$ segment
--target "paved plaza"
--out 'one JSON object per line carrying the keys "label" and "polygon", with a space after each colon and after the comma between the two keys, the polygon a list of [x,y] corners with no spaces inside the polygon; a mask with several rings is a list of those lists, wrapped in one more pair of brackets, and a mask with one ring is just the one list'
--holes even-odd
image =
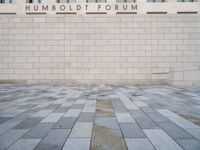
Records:
{"label": "paved plaza", "polygon": [[0,87],[0,150],[62,150],[120,150],[200,150],[200,89],[196,88],[184,89],[167,86],[122,86],[102,85],[98,86],[92,85],[28,85],[22,85],[2,84]]}

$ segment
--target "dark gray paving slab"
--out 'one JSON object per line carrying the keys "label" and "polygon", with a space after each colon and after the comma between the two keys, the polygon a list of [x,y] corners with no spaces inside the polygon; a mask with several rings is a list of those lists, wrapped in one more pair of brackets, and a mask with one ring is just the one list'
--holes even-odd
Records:
{"label": "dark gray paving slab", "polygon": [[153,129],[160,128],[158,125],[149,118],[147,117],[143,118],[135,118],[136,121],[140,128],[145,129]]}
{"label": "dark gray paving slab", "polygon": [[26,130],[12,130],[14,129],[11,130],[4,134],[0,136],[0,150],[4,150],[6,149],[12,144],[25,133],[28,131]]}
{"label": "dark gray paving slab", "polygon": [[8,148],[8,150],[33,150],[36,146],[41,140],[39,139],[19,139],[19,140]]}
{"label": "dark gray paving slab", "polygon": [[51,109],[55,110],[56,108],[60,106],[60,104],[49,104],[49,105],[42,109]]}
{"label": "dark gray paving slab", "polygon": [[139,127],[136,123],[120,123],[120,127],[122,131],[123,136],[126,138],[144,138],[146,137],[143,131]]}
{"label": "dark gray paving slab", "polygon": [[54,127],[55,128],[68,129],[72,129],[77,119],[76,117],[62,117],[56,124]]}
{"label": "dark gray paving slab", "polygon": [[127,110],[125,106],[124,106],[120,100],[120,99],[115,100],[111,99],[113,106],[114,110],[119,113],[123,113],[127,112]]}
{"label": "dark gray paving slab", "polygon": [[126,143],[126,144],[128,148],[128,150],[155,150],[154,147],[147,138],[127,138],[125,139]]}
{"label": "dark gray paving slab", "polygon": [[144,113],[144,112],[139,109],[137,110],[130,110],[130,112],[134,119],[135,118],[144,118],[148,116]]}
{"label": "dark gray paving slab", "polygon": [[0,124],[1,124],[13,118],[14,117],[1,117],[0,115]]}
{"label": "dark gray paving slab", "polygon": [[71,108],[74,109],[82,109],[84,105],[82,104],[74,104],[74,106],[73,104]]}
{"label": "dark gray paving slab", "polygon": [[17,121],[13,120],[15,121],[12,120],[14,119],[10,120],[4,123],[0,124],[0,135],[1,135],[10,130],[22,122],[18,120]]}
{"label": "dark gray paving slab", "polygon": [[42,140],[36,147],[34,150],[61,150],[70,132],[70,130],[66,129],[52,129]]}
{"label": "dark gray paving slab", "polygon": [[168,123],[159,123],[159,126],[169,135],[173,138],[176,139],[191,138],[192,138],[191,134],[190,134],[180,127],[175,124],[171,122],[166,122]]}
{"label": "dark gray paving slab", "polygon": [[27,132],[27,134],[26,132],[23,136],[24,139],[41,139],[49,132],[52,127],[53,127],[54,123],[40,123],[38,124]]}
{"label": "dark gray paving slab", "polygon": [[199,150],[200,148],[200,141],[196,139],[178,139],[180,140],[176,140],[181,146],[184,150]]}
{"label": "dark gray paving slab", "polygon": [[94,120],[94,113],[81,113],[79,116],[77,121],[80,122],[93,122]]}
{"label": "dark gray paving slab", "polygon": [[21,109],[29,109],[34,107],[38,105],[36,104],[27,104],[22,106],[18,107]]}
{"label": "dark gray paving slab", "polygon": [[157,123],[164,122],[169,122],[171,121],[167,118],[161,115],[160,113],[156,112],[150,112],[146,114],[153,120],[153,121]]}
{"label": "dark gray paving slab", "polygon": [[69,109],[71,107],[58,107],[52,112],[57,113],[66,113]]}
{"label": "dark gray paving slab", "polygon": [[150,107],[149,107],[140,107],[142,111],[143,111],[147,113],[151,113],[156,111],[152,108]]}
{"label": "dark gray paving slab", "polygon": [[39,117],[35,117],[33,118],[29,118],[24,121],[15,127],[15,129],[29,129],[33,127],[40,122],[43,118]]}

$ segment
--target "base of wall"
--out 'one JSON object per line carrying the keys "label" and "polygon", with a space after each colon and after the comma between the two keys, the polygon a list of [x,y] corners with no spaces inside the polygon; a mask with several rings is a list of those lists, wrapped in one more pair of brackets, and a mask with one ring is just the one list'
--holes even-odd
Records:
{"label": "base of wall", "polygon": [[77,85],[82,84],[92,85],[92,84],[96,85],[100,85],[104,84],[109,85],[170,85],[169,81],[165,80],[159,80],[161,81],[155,80],[118,80],[120,81],[114,80],[0,80],[0,84],[71,84]]}

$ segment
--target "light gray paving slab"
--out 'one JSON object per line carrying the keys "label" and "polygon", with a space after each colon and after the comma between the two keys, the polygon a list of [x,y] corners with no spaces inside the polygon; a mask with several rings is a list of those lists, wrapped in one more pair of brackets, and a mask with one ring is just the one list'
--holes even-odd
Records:
{"label": "light gray paving slab", "polygon": [[89,113],[94,113],[96,109],[95,106],[89,106],[85,105],[83,108],[82,112]]}
{"label": "light gray paving slab", "polygon": [[8,148],[8,150],[33,150],[36,146],[41,140],[42,139],[19,139],[19,140]]}
{"label": "light gray paving slab", "polygon": [[157,111],[164,116],[169,117],[167,118],[172,117],[179,117],[177,114],[167,109],[158,109],[155,111]]}
{"label": "light gray paving slab", "polygon": [[90,138],[68,138],[65,144],[66,145],[64,145],[62,150],[89,150],[90,148]]}
{"label": "light gray paving slab", "polygon": [[171,111],[166,109],[160,109],[156,111],[158,111],[158,112],[165,116],[170,120],[179,126],[186,129],[189,128],[189,129],[191,128],[195,128],[200,129],[200,127],[187,120],[183,118]]}
{"label": "light gray paving slab", "polygon": [[128,150],[155,150],[153,146],[147,138],[126,138],[125,141],[128,148]]}
{"label": "light gray paving slab", "polygon": [[189,128],[195,128],[200,129],[200,127],[185,119],[181,117],[169,117],[170,120],[179,126],[186,129]]}
{"label": "light gray paving slab", "polygon": [[117,96],[118,95],[122,102],[125,106],[126,108],[130,110],[139,109],[134,103],[130,101],[130,100],[126,95],[121,92],[116,92]]}
{"label": "light gray paving slab", "polygon": [[148,138],[154,146],[156,149],[161,150],[183,150],[175,141],[162,130],[160,129],[145,129],[143,130]]}
{"label": "light gray paving slab", "polygon": [[110,117],[96,117],[95,122],[96,125],[104,127],[111,129],[118,130],[120,129],[116,118]]}
{"label": "light gray paving slab", "polygon": [[96,100],[87,100],[85,104],[85,106],[95,106],[96,104]]}
{"label": "light gray paving slab", "polygon": [[129,113],[116,113],[116,115],[118,122],[121,122],[119,123],[124,122],[135,122],[135,121]]}
{"label": "light gray paving slab", "polygon": [[65,113],[64,117],[78,117],[81,111],[81,109],[70,109]]}
{"label": "light gray paving slab", "polygon": [[67,102],[69,101],[65,102],[62,104],[60,105],[63,107],[71,107],[72,106],[74,102]]}
{"label": "light gray paving slab", "polygon": [[77,104],[85,104],[86,100],[84,99],[79,99],[74,103]]}
{"label": "light gray paving slab", "polygon": [[70,137],[81,138],[90,138],[92,133],[93,123],[91,122],[76,122],[70,134]]}
{"label": "light gray paving slab", "polygon": [[141,101],[136,101],[134,102],[137,107],[144,107],[149,106],[147,104]]}
{"label": "light gray paving slab", "polygon": [[195,137],[200,140],[200,129],[185,129],[185,130]]}
{"label": "light gray paving slab", "polygon": [[63,113],[52,113],[50,114],[40,122],[47,122],[51,123],[52,122],[56,122],[65,114]]}

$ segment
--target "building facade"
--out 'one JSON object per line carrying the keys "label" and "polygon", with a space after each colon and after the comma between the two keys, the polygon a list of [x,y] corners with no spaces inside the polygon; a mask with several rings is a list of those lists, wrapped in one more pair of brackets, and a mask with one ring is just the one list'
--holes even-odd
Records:
{"label": "building facade", "polygon": [[100,83],[123,84],[168,84],[182,86],[200,86],[200,2],[191,0],[146,0],[84,0],[23,0],[0,0],[0,82],[50,83]]}

